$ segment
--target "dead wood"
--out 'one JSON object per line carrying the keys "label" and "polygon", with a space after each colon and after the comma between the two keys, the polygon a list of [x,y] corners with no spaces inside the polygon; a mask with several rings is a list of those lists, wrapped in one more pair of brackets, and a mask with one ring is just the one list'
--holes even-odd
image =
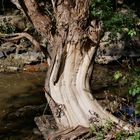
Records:
{"label": "dead wood", "polygon": [[53,117],[54,116],[44,115],[43,116],[37,117],[35,117],[35,121],[39,129],[43,135],[45,140],[55,140],[59,139],[64,140],[68,139],[70,140],[74,140],[78,138],[82,138],[84,135],[89,133],[89,128],[81,127],[83,126],[78,126],[71,128],[70,128],[63,130],[58,130],[57,125],[56,127],[56,123]]}

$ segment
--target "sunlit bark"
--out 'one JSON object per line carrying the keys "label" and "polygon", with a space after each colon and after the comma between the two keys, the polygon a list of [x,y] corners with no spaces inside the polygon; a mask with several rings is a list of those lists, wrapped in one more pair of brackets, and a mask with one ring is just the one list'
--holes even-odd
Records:
{"label": "sunlit bark", "polygon": [[[50,65],[50,69],[47,76],[45,86],[45,94],[53,114],[59,128],[67,128],[74,127],[80,125],[86,127],[90,127],[91,124],[104,125],[106,121],[114,122],[118,124],[126,129],[128,128],[124,123],[103,109],[96,99],[92,96],[90,88],[90,79],[93,68],[93,57],[95,53],[98,40],[97,41],[99,32],[96,26],[89,26],[87,20],[88,20],[90,0],[74,0],[76,1],[65,0],[63,1],[59,0],[55,4],[53,0],[52,0],[53,4],[55,21],[56,21],[55,28],[56,26],[55,34],[51,34],[52,25],[51,27],[52,22],[50,18],[39,13],[37,9],[38,5],[34,0],[25,0],[25,4],[28,10],[28,14],[33,24],[37,31],[42,33],[43,37],[45,36],[52,47],[53,51]],[[91,36],[93,32],[94,36]],[[89,33],[89,28],[90,30],[90,36]]]}

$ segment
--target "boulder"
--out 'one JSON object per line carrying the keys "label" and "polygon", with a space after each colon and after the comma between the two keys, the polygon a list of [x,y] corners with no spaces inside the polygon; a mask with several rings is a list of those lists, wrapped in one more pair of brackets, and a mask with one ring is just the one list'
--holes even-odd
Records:
{"label": "boulder", "polygon": [[25,64],[29,64],[41,62],[45,57],[43,53],[42,52],[38,52],[32,51],[34,52],[28,52],[20,54],[16,54],[14,57],[14,59],[18,59],[17,60],[19,59],[23,61],[22,62]]}
{"label": "boulder", "polygon": [[0,51],[0,59],[5,57],[5,56],[3,52],[4,51]]}
{"label": "boulder", "polygon": [[97,49],[97,54],[95,60],[96,63],[101,64],[109,64],[107,63],[111,62],[115,60],[118,60],[122,55],[124,48],[124,41],[121,40],[121,36],[118,32],[116,35],[116,38],[111,39],[113,38],[109,37],[111,36],[111,32],[106,32],[103,38],[101,39],[98,50]]}
{"label": "boulder", "polygon": [[125,56],[129,57],[127,56],[132,57],[140,57],[140,37],[135,37],[131,39],[125,41],[125,47],[122,55]]}
{"label": "boulder", "polygon": [[10,42],[5,42],[7,43],[3,43],[0,47],[0,52],[2,52],[5,57],[8,55],[12,54],[10,53],[15,53],[16,49],[16,45],[15,47],[14,43]]}

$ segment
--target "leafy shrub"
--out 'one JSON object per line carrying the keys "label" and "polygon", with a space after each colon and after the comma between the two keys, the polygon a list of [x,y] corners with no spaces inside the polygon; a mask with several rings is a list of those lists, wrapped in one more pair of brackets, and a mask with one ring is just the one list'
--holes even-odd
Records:
{"label": "leafy shrub", "polygon": [[114,8],[114,5],[112,0],[92,0],[91,11],[91,15],[98,19],[98,20],[102,21],[105,31],[109,31],[113,33],[117,33],[117,32],[125,34],[131,37],[135,36],[137,34],[137,30],[135,28],[136,22],[137,24],[139,20],[138,17],[134,14],[136,13],[127,6],[123,4],[121,8]]}
{"label": "leafy shrub", "polygon": [[113,76],[114,80],[117,81],[121,78],[122,78],[122,73],[120,71],[116,71]]}
{"label": "leafy shrub", "polygon": [[0,24],[0,32],[2,33],[6,33],[7,34],[15,32],[16,28],[12,25],[8,23],[4,23]]}
{"label": "leafy shrub", "polygon": [[130,88],[129,89],[129,94],[133,96],[140,95],[140,79],[136,79],[138,78],[134,79],[134,82],[132,83]]}
{"label": "leafy shrub", "polygon": [[130,137],[129,135],[128,140],[140,140],[140,131],[136,131],[138,132],[134,132]]}
{"label": "leafy shrub", "polygon": [[129,90],[128,88],[129,95],[133,97],[134,99],[135,109],[135,113],[138,114],[140,113],[140,69],[135,69],[133,73],[133,78],[130,80],[132,81]]}
{"label": "leafy shrub", "polygon": [[14,33],[16,30],[16,26],[15,26],[12,24],[11,24],[10,20],[11,22],[11,18],[5,17],[3,18],[2,19],[0,23],[0,33],[6,33],[4,34]]}

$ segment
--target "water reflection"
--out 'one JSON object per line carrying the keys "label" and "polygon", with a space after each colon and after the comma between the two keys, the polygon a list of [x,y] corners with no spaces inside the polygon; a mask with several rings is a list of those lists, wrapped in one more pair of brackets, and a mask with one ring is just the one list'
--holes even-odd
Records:
{"label": "water reflection", "polygon": [[44,103],[46,103],[46,100],[44,96],[44,93],[43,89],[46,73],[29,73],[25,72],[27,73],[0,73],[0,139],[6,140],[7,139],[13,140],[20,139],[20,140],[24,139],[39,139],[37,138],[39,137],[34,135],[32,130],[35,126],[33,119],[34,119],[34,116],[39,115],[43,112],[44,106],[45,108]]}

